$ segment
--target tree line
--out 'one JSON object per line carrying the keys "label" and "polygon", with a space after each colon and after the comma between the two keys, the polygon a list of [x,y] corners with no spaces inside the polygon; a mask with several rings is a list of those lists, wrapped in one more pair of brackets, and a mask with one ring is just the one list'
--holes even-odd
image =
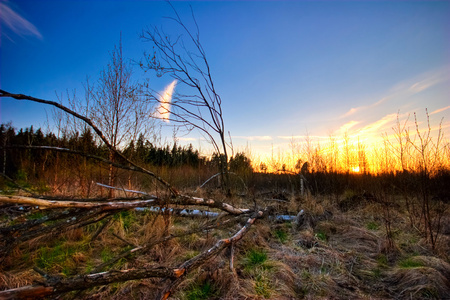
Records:
{"label": "tree line", "polygon": [[[40,165],[46,160],[46,163],[51,164],[56,152],[49,156],[52,151],[48,150],[44,156],[41,151],[34,151],[30,149],[24,149],[21,151],[17,151],[17,147],[21,148],[28,146],[45,146],[65,148],[81,151],[92,155],[103,156],[108,154],[108,149],[96,142],[90,128],[81,133],[77,131],[70,133],[65,133],[60,136],[56,136],[53,132],[44,133],[41,128],[35,129],[32,125],[28,128],[17,130],[9,124],[0,124],[0,142],[4,149],[0,154],[2,165],[1,169],[2,173],[9,175],[14,175],[23,165],[27,161],[32,161]],[[202,164],[206,164],[208,160],[200,155],[198,150],[194,150],[192,145],[186,146],[180,146],[174,143],[172,147],[168,145],[164,147],[154,145],[145,140],[141,134],[136,142],[131,140],[128,144],[121,152],[128,157],[155,166],[167,166],[176,167],[187,165],[195,168]]]}
{"label": "tree line", "polygon": [[[52,147],[65,148],[82,152],[101,157],[108,157],[110,151],[102,144],[97,142],[91,130],[87,129],[81,133],[77,131],[65,132],[58,136],[51,131],[44,133],[41,128],[35,129],[32,125],[28,128],[15,129],[11,124],[0,124],[0,144],[4,150],[0,152],[1,173],[11,177],[16,177],[25,172],[29,175],[33,173],[33,177],[40,178],[39,174],[51,169],[62,161],[67,165],[74,167],[79,159],[72,159],[68,156],[49,149],[32,149],[28,146],[41,147]],[[146,140],[141,133],[136,141],[130,140],[121,151],[123,155],[137,162],[154,167],[167,167],[172,168],[189,167],[194,169],[205,168],[216,170],[221,160],[218,155],[214,155],[210,158],[201,155],[199,151],[190,144],[186,146],[179,145],[175,142],[171,145],[159,146]],[[229,164],[230,171],[242,173],[252,172],[250,159],[242,153],[238,153],[231,158]]]}

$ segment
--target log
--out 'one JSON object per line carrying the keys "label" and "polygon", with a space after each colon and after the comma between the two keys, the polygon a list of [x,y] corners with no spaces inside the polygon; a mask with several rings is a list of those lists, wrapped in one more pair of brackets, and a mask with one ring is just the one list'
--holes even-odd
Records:
{"label": "log", "polygon": [[122,188],[119,188],[115,187],[100,183],[97,182],[96,185],[106,188],[111,189],[117,190],[125,192],[132,193],[142,194],[142,195],[155,197],[157,196],[154,196],[150,195],[145,192],[135,190],[131,190]]}
{"label": "log", "polygon": [[35,229],[23,230],[18,231],[13,235],[10,234],[5,236],[0,241],[2,245],[0,248],[0,261],[16,246],[22,242],[41,236],[49,234],[59,234],[70,228],[77,228],[85,226],[95,222],[97,222],[115,212],[114,210],[103,212],[98,208],[93,209],[77,211],[71,214],[68,214],[65,219],[63,219],[56,223],[48,226],[41,226]]}
{"label": "log", "polygon": [[168,201],[164,201],[156,196],[150,196],[145,200],[117,201],[114,200],[106,202],[87,202],[64,200],[66,201],[58,200],[51,200],[33,197],[17,196],[8,196],[2,195],[0,198],[0,203],[8,203],[56,208],[100,208],[104,210],[131,209],[132,208],[153,206],[161,204],[193,205],[206,206],[213,208],[217,208],[233,215],[238,215],[251,212],[251,209],[245,209],[237,208],[227,203],[211,199],[207,199],[182,195]]}
{"label": "log", "polygon": [[250,229],[250,228],[257,218],[261,218],[265,213],[262,211],[257,211],[249,218],[244,226],[237,232],[231,237],[227,239],[222,239],[217,242],[213,247],[189,260],[180,265],[177,269],[179,270],[178,276],[172,278],[170,282],[161,290],[158,296],[158,299],[167,299],[171,295],[173,291],[183,280],[186,274],[192,269],[196,268],[205,263],[211,258],[219,254],[223,250],[233,244],[239,241]]}
{"label": "log", "polygon": [[119,282],[149,278],[163,278],[170,281],[159,294],[159,299],[167,299],[176,287],[181,283],[188,271],[198,267],[205,263],[211,258],[219,254],[222,250],[241,239],[248,231],[257,218],[263,217],[264,211],[257,211],[249,218],[244,226],[230,238],[219,240],[213,247],[180,265],[178,268],[159,267],[121,270],[112,270],[110,271],[78,276],[70,278],[50,277],[43,283],[35,285],[0,291],[0,299],[20,299],[41,298],[64,293],[76,290],[83,290],[98,286]]}
{"label": "log", "polygon": [[126,250],[114,258],[97,266],[93,271],[94,273],[102,271],[106,266],[113,264],[123,258],[125,258],[131,254],[135,254],[139,252],[143,252],[147,251],[156,245],[162,243],[166,242],[174,238],[185,236],[199,232],[210,230],[219,227],[224,228],[224,226],[229,225],[232,219],[228,219],[221,221],[215,220],[209,225],[207,225],[201,228],[192,230],[186,231],[180,234],[171,234],[158,239],[152,239],[147,243],[141,246],[138,246],[132,249]]}
{"label": "log", "polygon": [[54,290],[53,287],[49,287],[40,285],[38,286],[26,286],[18,288],[6,290],[4,291],[0,291],[0,299],[4,300],[23,299],[31,299],[42,298],[49,295],[53,293]]}
{"label": "log", "polygon": [[180,195],[182,196],[177,197],[176,202],[179,202],[179,204],[190,205],[197,205],[206,206],[219,209],[234,215],[238,215],[248,213],[252,211],[249,209],[245,209],[237,208],[231,205],[224,202],[211,199],[208,199],[188,196]]}
{"label": "log", "polygon": [[156,277],[163,278],[176,278],[179,276],[180,270],[163,267],[158,267],[154,268],[148,268],[121,270],[114,270],[107,272],[98,273],[79,276],[72,278],[63,279],[58,277],[51,277],[43,284],[28,286],[2,291],[0,291],[0,299],[32,299],[41,298],[53,295],[65,293],[71,291],[88,289],[97,286],[105,285],[113,283],[139,279]]}
{"label": "log", "polygon": [[0,202],[6,203],[10,203],[28,205],[53,208],[101,208],[102,210],[106,210],[129,209],[139,207],[143,207],[153,205],[155,205],[155,201],[157,198],[152,196],[152,198],[145,200],[123,201],[95,202],[64,201],[50,200],[43,199],[30,197],[20,196],[0,196]]}

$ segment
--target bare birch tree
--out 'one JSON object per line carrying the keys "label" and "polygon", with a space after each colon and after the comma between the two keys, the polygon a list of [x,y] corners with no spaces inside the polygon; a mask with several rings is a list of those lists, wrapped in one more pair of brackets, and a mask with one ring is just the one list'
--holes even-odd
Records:
{"label": "bare birch tree", "polygon": [[[151,126],[151,121],[148,117],[148,112],[150,103],[146,101],[142,101],[139,96],[137,91],[138,87],[136,83],[132,81],[132,71],[130,63],[125,61],[122,52],[122,44],[120,39],[119,46],[115,46],[111,54],[111,59],[107,66],[101,72],[100,77],[96,85],[91,85],[87,79],[85,86],[86,100],[89,100],[90,106],[87,113],[90,117],[97,125],[114,148],[118,149],[130,140],[135,140],[139,134],[148,132]],[[114,167],[110,164],[108,185],[115,186],[116,171]],[[110,150],[109,160],[113,162],[117,159],[114,151]],[[112,195],[112,190],[110,190],[110,198]]]}

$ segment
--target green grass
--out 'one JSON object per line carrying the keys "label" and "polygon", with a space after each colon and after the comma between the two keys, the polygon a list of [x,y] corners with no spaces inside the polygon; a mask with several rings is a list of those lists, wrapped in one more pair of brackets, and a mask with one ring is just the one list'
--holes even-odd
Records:
{"label": "green grass", "polygon": [[377,266],[371,270],[373,278],[376,280],[378,280],[382,277],[383,271],[384,269],[385,271],[388,267],[388,259],[386,255],[384,254],[378,254],[376,257]]}
{"label": "green grass", "polygon": [[[16,181],[21,187],[29,189],[30,187],[31,189],[31,185],[28,181],[28,175],[26,171],[21,169],[22,170],[18,170],[16,176]],[[16,188],[16,186],[14,185],[10,186]]]}
{"label": "green grass", "polygon": [[315,235],[316,238],[322,241],[327,241],[328,237],[326,233],[321,231],[318,231]]}
{"label": "green grass", "polygon": [[37,192],[38,194],[42,194],[47,193],[51,191],[51,189],[45,182],[41,181],[34,186],[33,186],[32,190]]}
{"label": "green grass", "polygon": [[209,299],[215,296],[216,296],[217,293],[214,287],[214,285],[208,282],[204,282],[203,284],[197,284],[193,285],[187,290],[186,294],[186,298],[189,300],[205,299]]}
{"label": "green grass", "polygon": [[312,275],[311,274],[308,270],[304,269],[303,269],[301,273],[301,278],[306,281],[311,279]]}
{"label": "green grass", "polygon": [[191,259],[200,254],[201,252],[197,250],[187,250],[187,251],[183,253],[179,256],[179,260],[183,261],[183,262]]}
{"label": "green grass", "polygon": [[420,292],[420,297],[423,299],[438,299],[440,298],[438,293],[437,292],[434,288],[423,288]]}
{"label": "green grass", "polygon": [[93,271],[95,267],[94,263],[90,260],[88,260],[85,267],[85,272],[87,273],[91,273]]}
{"label": "green grass", "polygon": [[268,258],[267,252],[263,250],[257,249],[250,249],[246,254],[243,261],[243,265],[245,270],[251,270],[259,266],[264,266]]}
{"label": "green grass", "polygon": [[274,232],[275,237],[282,243],[284,243],[286,242],[288,238],[288,234],[285,230],[281,229],[276,229]]}
{"label": "green grass", "polygon": [[266,277],[261,274],[260,274],[254,278],[254,286],[255,292],[256,294],[265,298],[270,298],[272,293],[272,290],[270,282]]}
{"label": "green grass", "polygon": [[354,191],[350,189],[346,189],[343,194],[343,197],[346,199],[350,199],[357,195],[358,194]]}
{"label": "green grass", "polygon": [[409,257],[409,258],[404,259],[398,262],[398,266],[405,269],[421,267],[424,266],[423,263],[420,262],[413,259],[413,257]]}
{"label": "green grass", "polygon": [[[111,248],[105,247],[104,247],[100,253],[100,257],[103,263],[109,262],[109,261],[113,259],[118,255]],[[119,268],[124,265],[127,261],[127,258],[121,258],[116,262],[108,267],[112,268]],[[129,245],[125,247],[124,246],[123,251],[127,251],[133,247]],[[128,258],[132,258],[136,254],[131,254]]]}
{"label": "green grass", "polygon": [[74,274],[77,266],[72,257],[75,253],[81,250],[79,246],[75,245],[66,245],[68,244],[60,240],[55,246],[51,247],[45,246],[41,247],[38,251],[38,256],[35,263],[38,267],[46,271],[57,270],[61,272],[65,275],[70,275]]}
{"label": "green grass", "polygon": [[373,276],[376,279],[380,279],[382,274],[382,273],[381,269],[377,267],[378,268],[376,268],[372,270]]}
{"label": "green grass", "polygon": [[273,290],[270,279],[269,280],[269,275],[274,267],[268,259],[268,255],[266,251],[262,249],[250,249],[245,255],[242,262],[243,267],[245,272],[250,275],[253,280],[253,284],[254,290],[256,294],[265,298],[270,298],[272,294]]}
{"label": "green grass", "polygon": [[122,225],[124,230],[128,232],[131,229],[132,225],[137,223],[136,220],[137,220],[136,217],[135,213],[132,211],[122,211],[114,215],[114,220],[115,220],[119,221]]}
{"label": "green grass", "polygon": [[114,258],[115,256],[111,249],[106,247],[104,247],[101,252],[100,255],[102,262],[106,262]]}
{"label": "green grass", "polygon": [[374,231],[378,230],[380,226],[376,222],[372,221],[371,221],[366,224],[366,228],[369,230],[373,230]]}
{"label": "green grass", "polygon": [[40,211],[37,211],[27,216],[28,219],[30,220],[41,219],[45,217],[47,215],[43,213],[45,212],[43,212],[39,210]]}
{"label": "green grass", "polygon": [[388,261],[387,256],[383,254],[379,254],[379,256],[378,254],[376,258],[378,266],[379,267],[387,267],[388,263]]}

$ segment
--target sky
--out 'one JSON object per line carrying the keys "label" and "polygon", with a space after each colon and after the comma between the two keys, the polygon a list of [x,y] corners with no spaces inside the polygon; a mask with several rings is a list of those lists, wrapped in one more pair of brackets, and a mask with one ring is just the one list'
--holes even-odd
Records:
{"label": "sky", "polygon": [[[253,155],[269,155],[274,152],[288,151],[293,143],[301,144],[307,137],[315,141],[326,141],[331,136],[341,137],[346,134],[362,141],[373,142],[384,133],[391,134],[398,115],[402,121],[416,112],[421,128],[425,127],[427,109],[433,130],[437,129],[440,121],[445,132],[450,130],[450,1],[178,1],[174,1],[173,5],[187,25],[194,31],[190,7],[193,11],[200,31],[200,39],[207,56],[216,88],[221,97],[226,131],[230,133],[235,151],[251,151]],[[164,1],[35,0],[29,1],[0,0],[1,21],[0,68],[0,86],[4,90],[50,100],[58,100],[56,96],[75,91],[80,98],[84,95],[82,84],[88,75],[94,82],[109,61],[111,52],[122,35],[123,55],[132,61],[138,61],[151,46],[138,38],[143,29],[155,26],[175,35],[181,34],[181,29],[167,17],[174,17],[171,7]],[[7,98],[0,98],[0,123],[12,122],[14,128],[45,127],[50,110],[41,105]],[[140,80],[147,77],[152,88],[161,91],[173,81],[169,76],[158,78],[152,74],[144,73],[135,65],[133,78]],[[198,131],[179,137],[179,141],[208,149]],[[163,129],[164,140],[171,141],[171,130]]]}

